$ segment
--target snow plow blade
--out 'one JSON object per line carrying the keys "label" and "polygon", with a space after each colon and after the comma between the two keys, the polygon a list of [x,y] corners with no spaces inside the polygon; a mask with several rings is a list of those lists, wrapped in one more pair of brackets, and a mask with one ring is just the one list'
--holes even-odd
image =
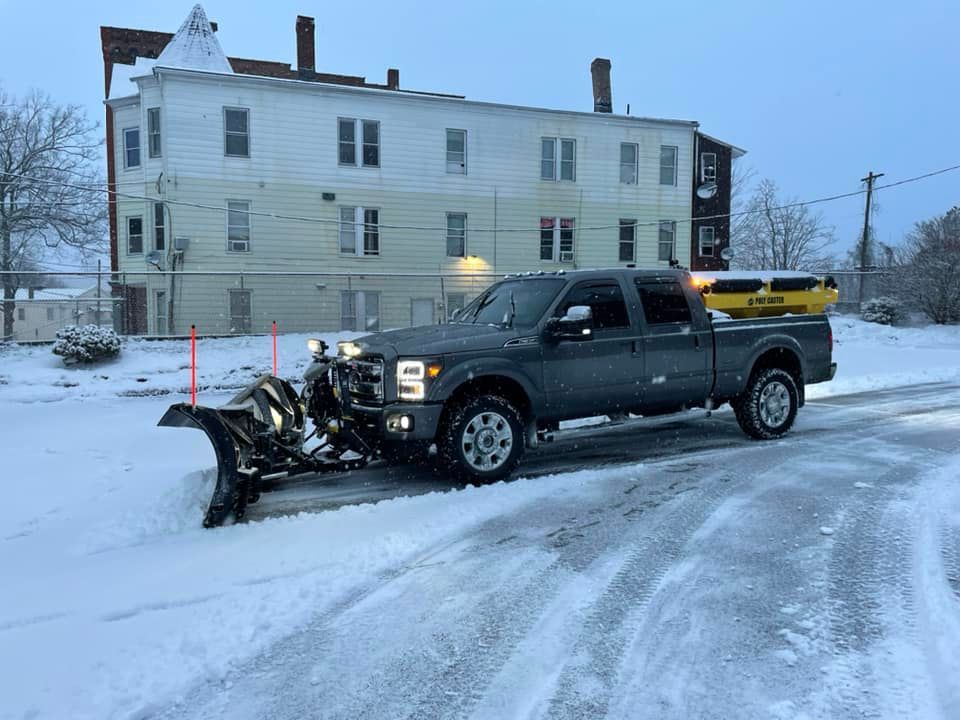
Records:
{"label": "snow plow blade", "polygon": [[217,462],[217,476],[215,488],[203,524],[207,528],[222,525],[232,513],[238,519],[242,517],[248,504],[259,499],[258,480],[262,475],[299,469],[310,459],[303,454],[303,413],[300,398],[290,384],[280,378],[264,375],[238,394],[225,407],[212,408],[181,403],[170,406],[157,425],[168,427],[189,427],[203,430],[214,448]]}

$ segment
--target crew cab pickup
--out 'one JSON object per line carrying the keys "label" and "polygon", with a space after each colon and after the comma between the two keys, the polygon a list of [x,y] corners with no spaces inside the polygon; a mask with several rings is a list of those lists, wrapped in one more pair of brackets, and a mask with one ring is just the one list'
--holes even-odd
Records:
{"label": "crew cab pickup", "polygon": [[603,415],[659,415],[696,407],[715,408],[729,402],[744,433],[756,439],[779,438],[789,431],[804,400],[805,386],[833,378],[832,333],[826,314],[734,320],[711,316],[688,272],[680,270],[621,268],[510,276],[486,289],[447,324],[379,332],[340,344],[335,368],[341,412],[365,444],[385,457],[400,460],[415,457],[434,444],[442,468],[475,481],[499,480],[514,471],[525,449],[564,420]]}

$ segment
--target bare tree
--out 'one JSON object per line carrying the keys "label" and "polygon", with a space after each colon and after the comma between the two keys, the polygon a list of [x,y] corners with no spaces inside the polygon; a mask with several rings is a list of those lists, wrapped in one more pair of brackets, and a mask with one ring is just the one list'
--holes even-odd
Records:
{"label": "bare tree", "polygon": [[778,188],[772,180],[763,179],[747,203],[737,229],[734,263],[737,268],[755,270],[811,270],[829,265],[831,261],[828,249],[834,241],[834,229],[824,223],[822,215],[806,206],[797,204],[795,200],[780,197]]}
{"label": "bare tree", "polygon": [[95,136],[97,125],[89,121],[80,106],[56,104],[47,94],[36,91],[19,100],[0,89],[0,267],[3,292],[3,340],[13,336],[16,290],[28,284],[20,273],[38,268],[48,254],[68,246],[83,254],[102,251],[106,244],[106,205],[103,194],[97,191],[104,181],[97,170],[100,142]]}
{"label": "bare tree", "polygon": [[913,232],[908,237],[900,255],[903,263],[899,276],[905,299],[918,307],[935,323],[942,324],[960,321],[960,206],[953,208],[944,215],[917,224]]}
{"label": "bare tree", "polygon": [[742,160],[734,160],[732,166],[731,184],[730,229],[730,245],[736,251],[744,244],[748,236],[747,232],[750,222],[750,215],[744,214],[752,196],[752,187],[756,177],[756,170],[752,167],[743,165]]}

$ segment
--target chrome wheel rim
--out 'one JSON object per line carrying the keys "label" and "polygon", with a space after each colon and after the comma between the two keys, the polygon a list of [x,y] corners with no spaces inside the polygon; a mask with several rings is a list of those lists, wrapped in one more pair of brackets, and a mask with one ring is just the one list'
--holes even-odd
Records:
{"label": "chrome wheel rim", "polygon": [[484,412],[476,415],[465,425],[461,440],[461,448],[466,461],[473,469],[483,472],[487,472],[497,469],[505,463],[511,452],[514,439],[511,427],[506,418],[496,412]]}
{"label": "chrome wheel rim", "polygon": [[791,408],[791,402],[789,392],[786,386],[778,381],[773,381],[765,386],[761,392],[759,402],[759,408],[760,416],[764,423],[770,427],[779,427],[785,423]]}

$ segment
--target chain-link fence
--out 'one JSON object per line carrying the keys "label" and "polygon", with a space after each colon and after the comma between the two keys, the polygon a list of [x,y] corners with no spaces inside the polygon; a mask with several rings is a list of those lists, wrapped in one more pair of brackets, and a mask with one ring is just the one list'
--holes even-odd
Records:
{"label": "chain-link fence", "polygon": [[[461,308],[499,277],[489,273],[462,273],[443,275],[435,273],[333,273],[280,270],[274,271],[224,272],[206,271],[91,273],[42,273],[43,281],[64,287],[20,288],[12,301],[0,301],[0,318],[9,311],[14,317],[12,332],[6,339],[23,342],[52,340],[57,330],[67,325],[94,324],[111,327],[121,334],[163,337],[188,335],[193,325],[201,336],[269,333],[275,320],[279,332],[374,331],[446,322],[453,311]],[[833,275],[840,287],[839,312],[858,312],[861,302],[883,294],[891,273],[882,270],[858,271],[836,270],[815,273]],[[19,284],[29,285],[30,275],[18,273]]]}

